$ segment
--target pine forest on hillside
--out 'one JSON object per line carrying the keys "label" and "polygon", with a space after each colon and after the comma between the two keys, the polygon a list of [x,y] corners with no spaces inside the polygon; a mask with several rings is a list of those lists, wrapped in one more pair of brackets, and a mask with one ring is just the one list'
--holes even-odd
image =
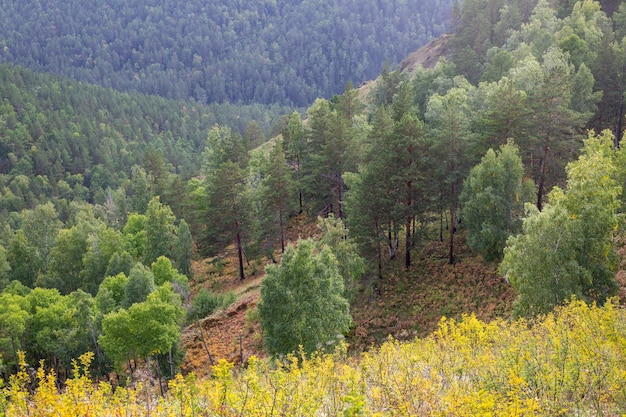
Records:
{"label": "pine forest on hillside", "polygon": [[[300,99],[241,97],[207,105],[184,94],[179,101],[85,84],[10,64],[0,64],[0,410],[10,416],[37,415],[35,410],[53,410],[59,415],[107,415],[124,409],[125,415],[504,415],[625,415],[625,329],[623,325],[626,153],[621,145],[626,54],[626,4],[594,1],[466,0],[451,7],[450,32],[439,41],[444,54],[436,65],[401,71],[385,65],[376,80],[359,88],[340,75],[341,93],[323,99],[316,80]],[[229,4],[219,16],[237,26],[263,13],[268,18],[293,9],[275,2],[260,2],[255,10]],[[366,18],[370,9],[391,13],[413,7],[409,2],[378,2],[351,9]],[[79,40],[92,42],[98,34],[68,19],[54,30],[70,25]],[[57,54],[54,72],[96,82],[62,66],[78,56]],[[300,69],[267,55],[266,59],[291,74]],[[166,13],[173,4],[143,9],[148,17]],[[267,27],[294,41],[299,35],[268,23]],[[171,15],[190,15],[190,2]],[[275,85],[301,88],[288,77]],[[414,36],[398,22],[397,33]],[[306,102],[307,110],[283,107]],[[143,44],[161,39],[147,34]],[[337,69],[350,67],[338,57]]]}
{"label": "pine forest on hillside", "polygon": [[386,60],[394,66],[409,53],[447,30],[452,0],[355,0],[335,2],[322,2],[310,0],[216,1],[189,0],[183,1],[113,0],[91,3],[74,0],[51,0],[31,2],[9,0],[2,3],[3,14],[0,18],[0,61],[22,65],[34,70],[54,73],[124,91],[132,90],[175,99],[191,98],[200,103],[278,104],[305,107],[318,97],[329,97],[340,91],[349,80],[357,84],[377,77]]}

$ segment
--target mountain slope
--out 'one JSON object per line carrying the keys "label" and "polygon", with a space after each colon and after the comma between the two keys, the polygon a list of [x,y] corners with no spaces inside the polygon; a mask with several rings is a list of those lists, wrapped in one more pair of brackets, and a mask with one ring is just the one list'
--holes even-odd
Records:
{"label": "mountain slope", "polygon": [[183,2],[144,0],[85,2],[73,0],[51,0],[44,2],[9,1],[4,2],[0,23],[0,62],[12,62],[39,71],[51,72],[121,90],[133,90],[178,99],[191,97],[200,102],[277,103],[306,107],[318,96],[329,97],[342,91],[348,81],[358,84],[377,75],[386,60],[395,65],[409,52],[446,31],[453,2],[449,0],[405,0],[321,2],[309,0],[268,0],[253,2],[226,0],[208,2],[193,0]]}

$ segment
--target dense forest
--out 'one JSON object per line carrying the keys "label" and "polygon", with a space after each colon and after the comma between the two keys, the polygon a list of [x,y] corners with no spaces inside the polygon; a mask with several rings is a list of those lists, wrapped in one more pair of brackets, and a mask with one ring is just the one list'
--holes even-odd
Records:
{"label": "dense forest", "polygon": [[[290,415],[347,415],[472,414],[532,415],[624,413],[623,343],[625,337],[618,279],[626,193],[626,152],[621,144],[623,117],[623,69],[626,64],[626,6],[587,0],[572,2],[467,0],[454,8],[446,56],[435,66],[402,73],[386,67],[367,91],[346,83],[342,94],[316,99],[305,112],[291,111],[267,130],[269,119],[236,127],[228,107],[195,105],[68,82],[9,65],[3,66],[2,129],[2,229],[0,233],[0,368],[8,384],[0,399],[0,407],[22,416],[30,413],[28,364],[42,364],[33,402],[69,401],[55,391],[76,389],[112,403],[143,393],[148,399],[123,403],[191,416],[209,403],[218,415],[257,415],[251,401],[274,405]],[[435,335],[407,346],[391,341],[361,356],[360,366],[346,357],[345,336],[359,337],[351,312],[358,297],[371,305],[385,305],[383,287],[404,272],[409,278],[418,253],[453,268],[460,262],[458,244],[461,236],[480,263],[491,265],[517,293],[511,315],[487,325],[470,316],[442,320]],[[227,257],[232,261],[231,282],[245,282],[264,271],[256,307],[247,319],[259,324],[264,354],[276,361],[251,358],[237,376],[226,361],[214,362],[202,334],[214,377],[203,384],[177,376],[183,355],[180,341],[183,325],[202,327],[203,318],[237,300],[235,293],[214,293],[206,287],[207,275],[194,275],[193,261],[222,275]],[[286,228],[297,219],[316,224],[319,232],[289,240]],[[106,380],[99,392],[84,388],[91,377]],[[141,377],[156,389],[142,391]],[[425,248],[446,248],[443,256]],[[152,402],[157,391],[167,399]],[[259,109],[252,105],[246,118]]]}
{"label": "dense forest", "polygon": [[248,138],[250,149],[264,142],[266,135],[288,108],[277,106],[212,104],[208,106],[181,102],[133,93],[124,93],[33,72],[19,67],[6,64],[0,66],[0,182],[3,188],[0,215],[5,220],[9,212],[34,207],[40,202],[57,195],[70,200],[75,199],[104,204],[107,189],[116,189],[133,176],[133,166],[149,163],[150,158],[161,158],[164,169],[187,179],[196,174],[201,164],[201,152],[206,145],[207,132],[215,124],[231,126],[234,131]]}
{"label": "dense forest", "polygon": [[124,91],[132,90],[177,99],[191,98],[201,103],[253,103],[307,106],[317,97],[329,97],[340,91],[348,81],[358,84],[376,77],[387,60],[393,66],[413,50],[446,31],[453,2],[449,0],[356,0],[336,2],[322,2],[307,0],[268,0],[251,2],[228,0],[206,2],[199,0],[180,2],[170,0],[156,2],[147,0],[87,2],[72,0],[54,0],[38,2],[3,1],[0,23],[0,61],[22,65],[34,70],[54,73]]}

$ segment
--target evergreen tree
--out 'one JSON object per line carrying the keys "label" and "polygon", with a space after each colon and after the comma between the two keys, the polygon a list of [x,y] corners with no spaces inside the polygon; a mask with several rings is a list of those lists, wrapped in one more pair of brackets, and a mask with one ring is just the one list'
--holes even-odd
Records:
{"label": "evergreen tree", "polygon": [[181,219],[176,230],[176,237],[172,251],[174,259],[176,263],[176,268],[183,274],[188,277],[191,277],[191,263],[194,247],[193,237],[192,236],[187,222],[183,219]]}
{"label": "evergreen tree", "polygon": [[234,242],[237,250],[239,275],[240,280],[245,279],[244,264],[244,243],[250,232],[250,220],[249,216],[251,211],[249,197],[246,191],[243,169],[236,163],[228,161],[218,166],[207,179],[206,190],[206,203],[204,209],[206,226],[201,244],[201,250],[207,254],[213,254]]}
{"label": "evergreen tree", "polygon": [[448,202],[450,219],[449,232],[449,263],[454,264],[454,235],[457,219],[458,196],[460,192],[462,181],[471,165],[470,157],[472,153],[473,136],[471,130],[472,113],[470,102],[470,93],[474,90],[464,79],[460,78],[456,80],[459,86],[451,89],[444,95],[434,94],[428,102],[426,116],[434,136],[434,151],[441,165],[436,169],[441,186],[441,200]]}
{"label": "evergreen tree", "polygon": [[150,270],[145,266],[137,262],[131,271],[125,286],[125,292],[124,299],[122,303],[122,307],[127,308],[136,303],[140,303],[146,300],[149,294],[154,290],[155,286],[154,276]]}
{"label": "evergreen tree", "polygon": [[285,229],[288,216],[294,207],[295,200],[293,197],[295,193],[295,189],[291,169],[287,164],[283,148],[282,141],[278,140],[270,152],[267,171],[259,186],[260,190],[259,196],[263,212],[262,216],[269,219],[268,230],[276,230],[280,247],[283,253],[285,249]]}
{"label": "evergreen tree", "polygon": [[146,212],[145,228],[146,244],[143,256],[143,262],[148,265],[155,261],[160,256],[170,257],[175,239],[175,218],[169,206],[163,205],[158,196],[150,200]]}
{"label": "evergreen tree", "polygon": [[398,154],[394,151],[404,152],[402,148],[392,150],[394,122],[391,116],[391,112],[384,106],[378,106],[373,116],[372,127],[368,138],[369,148],[366,154],[365,162],[359,169],[358,174],[346,173],[345,178],[349,188],[346,196],[347,224],[357,242],[368,257],[374,253],[377,260],[378,277],[382,279],[382,245],[387,246],[390,259],[394,259],[398,248],[398,238],[399,228],[402,223],[402,213],[398,214],[397,203],[403,201],[401,193],[402,188],[396,180],[395,170],[389,167],[397,167],[393,158]]}
{"label": "evergreen tree", "polygon": [[[530,164],[534,169],[534,176],[537,189],[537,207],[541,210],[546,188],[557,183],[562,169],[559,165],[565,160],[571,146],[568,141],[574,137],[576,129],[583,126],[591,115],[574,110],[572,99],[574,80],[576,74],[572,65],[568,63],[567,58],[564,53],[556,48],[550,48],[543,56],[541,65],[534,57],[528,57],[517,67],[512,70],[512,77],[516,85],[528,93],[528,102],[531,109],[534,122],[529,130],[531,141],[530,148],[538,151],[534,158],[537,162]],[[591,91],[580,85],[578,91]],[[587,84],[593,80],[587,78]],[[580,101],[585,97],[578,97]]]}
{"label": "evergreen tree", "polygon": [[299,113],[294,111],[288,116],[286,124],[281,132],[286,161],[290,167],[294,170],[294,177],[296,186],[298,190],[298,196],[299,212],[302,213],[303,209],[303,202],[302,165],[307,155],[306,148],[305,132],[301,117]]}

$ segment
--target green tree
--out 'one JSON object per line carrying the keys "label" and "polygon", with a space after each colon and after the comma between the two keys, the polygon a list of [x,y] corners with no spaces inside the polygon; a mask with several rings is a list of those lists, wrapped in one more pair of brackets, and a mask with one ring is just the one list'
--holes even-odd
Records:
{"label": "green tree", "polygon": [[9,284],[11,267],[7,259],[7,251],[4,247],[0,245],[0,292],[3,291],[5,287]]}
{"label": "green tree", "polygon": [[87,251],[88,247],[88,239],[91,234],[95,232],[97,222],[91,223],[88,219],[80,222],[70,228],[60,230],[56,239],[56,243],[51,252],[51,259],[48,273],[38,281],[38,285],[44,286],[50,288],[56,288],[63,294],[68,294],[80,288],[83,288],[83,281],[81,275],[83,268],[83,257]]}
{"label": "green tree", "polygon": [[409,269],[411,265],[411,250],[414,238],[413,234],[416,218],[429,208],[428,199],[424,180],[430,167],[427,158],[422,157],[430,151],[431,143],[426,131],[424,123],[417,117],[417,110],[413,105],[413,98],[409,83],[401,83],[392,105],[394,124],[392,142],[388,148],[391,153],[390,158],[390,166],[395,167],[393,177],[394,186],[399,192],[396,202],[396,209],[401,215],[404,222],[405,242],[405,269]]}
{"label": "green tree", "polygon": [[278,232],[274,236],[278,235],[281,252],[285,251],[285,230],[287,218],[294,206],[294,202],[295,189],[291,169],[287,164],[281,140],[276,142],[269,155],[269,160],[265,176],[261,181],[259,185],[259,196],[262,208],[262,216],[269,219],[267,229]]}
{"label": "green tree", "polygon": [[134,369],[130,361],[135,358],[134,345],[134,341],[132,336],[132,324],[130,315],[127,309],[121,309],[118,311],[112,312],[104,316],[102,323],[102,335],[99,337],[98,342],[104,352],[113,362],[118,372],[121,372],[125,364],[128,364],[127,368],[130,372],[132,378]]}
{"label": "green tree", "polygon": [[321,236],[318,242],[318,249],[322,251],[325,245],[331,249],[337,260],[337,265],[344,282],[344,297],[349,300],[353,299],[355,293],[356,285],[359,281],[366,271],[366,261],[358,255],[357,246],[355,242],[349,235],[348,230],[345,226],[343,221],[331,215],[325,218],[318,217],[318,227],[321,231]]}
{"label": "green tree", "polygon": [[270,265],[266,267],[266,277],[261,286],[261,302],[258,306],[264,343],[269,352],[275,356],[297,352],[300,346],[305,354],[309,354],[319,349],[327,349],[336,341],[338,337],[347,331],[351,323],[348,301],[343,296],[344,290],[343,281],[338,268],[337,260],[330,248],[324,248],[316,254],[314,241],[304,240],[298,243],[297,247],[288,247],[280,265]]}
{"label": "green tree", "polygon": [[[515,308],[518,315],[533,315],[550,311],[554,306],[564,303],[573,295],[586,300],[602,303],[609,297],[616,294],[617,288],[614,275],[617,265],[617,258],[613,244],[613,236],[618,225],[617,210],[620,204],[618,199],[621,189],[614,177],[616,169],[612,153],[608,151],[613,142],[609,135],[597,139],[592,137],[586,141],[585,153],[576,161],[568,164],[568,189],[564,192],[556,187],[549,195],[549,204],[540,212],[534,208],[524,221],[522,234],[509,238],[500,269],[519,293]],[[602,140],[603,146],[594,145]]]}
{"label": "green tree", "polygon": [[464,79],[458,78],[454,80],[459,86],[452,88],[444,95],[435,94],[430,99],[427,105],[426,117],[434,136],[434,150],[440,163],[436,170],[441,186],[441,198],[442,202],[447,200],[450,218],[449,235],[449,263],[454,264],[454,235],[457,219],[456,214],[458,203],[458,196],[461,190],[462,182],[471,165],[473,135],[471,129],[473,114],[471,106],[470,95],[475,90]]}
{"label": "green tree", "polygon": [[130,361],[139,358],[145,358],[150,366],[150,358],[155,355],[169,352],[179,340],[180,334],[180,325],[183,313],[178,296],[173,293],[169,285],[160,287],[150,294],[144,302],[134,304],[129,308],[110,313],[105,316],[102,323],[103,332],[98,341],[107,356],[112,358],[117,369],[121,370],[127,363],[132,376],[137,364]]}
{"label": "green tree", "polygon": [[170,257],[175,238],[175,218],[169,206],[164,205],[160,202],[160,198],[157,196],[150,200],[146,212],[145,230],[146,240],[146,244],[143,256],[143,262],[148,265],[155,261],[160,256]]}
{"label": "green tree", "polygon": [[172,251],[172,254],[176,264],[176,268],[183,274],[190,278],[192,273],[191,268],[191,260],[193,255],[194,245],[193,238],[187,222],[183,219],[181,219],[176,230],[176,237]]}
{"label": "green tree", "polygon": [[528,105],[528,94],[517,88],[511,78],[503,77],[496,82],[488,83],[481,83],[478,88],[477,94],[481,99],[481,104],[477,113],[476,128],[478,135],[476,152],[482,156],[490,148],[496,149],[500,146],[505,144],[508,139],[512,139],[519,146],[522,159],[527,165],[531,166],[531,146],[528,141],[528,133],[532,119],[530,109]]}
{"label": "green tree", "polygon": [[124,251],[116,251],[110,258],[105,272],[103,277],[108,277],[117,275],[121,273],[128,275],[131,269],[135,262],[133,258],[127,251],[123,250]]}
{"label": "green tree", "polygon": [[206,205],[204,209],[206,225],[203,242],[206,253],[213,254],[234,242],[236,246],[238,256],[239,276],[240,280],[245,279],[244,264],[244,242],[250,231],[250,200],[244,179],[244,173],[238,164],[231,161],[227,161],[216,168],[207,179]]}
{"label": "green tree", "polygon": [[124,241],[122,233],[116,230],[107,227],[102,223],[97,226],[97,229],[90,233],[86,240],[87,249],[82,258],[83,268],[81,272],[81,277],[82,281],[81,288],[93,295],[97,293],[99,285],[106,276],[113,257],[117,254],[119,259],[118,251],[124,247]]}
{"label": "green tree", "polygon": [[282,140],[287,164],[294,170],[294,178],[298,192],[298,197],[299,211],[301,214],[303,210],[302,169],[302,165],[307,156],[306,147],[305,132],[301,116],[298,112],[294,111],[288,117],[285,125],[281,131]]}
{"label": "green tree", "polygon": [[30,304],[30,317],[27,325],[24,349],[28,352],[29,360],[36,362],[46,360],[62,381],[67,377],[72,364],[72,360],[89,350],[94,351],[94,339],[89,327],[95,314],[93,299],[89,294],[81,291],[74,292],[66,296],[61,295],[57,289],[50,289],[36,288],[26,296]]}
{"label": "green tree", "polygon": [[111,312],[119,310],[122,306],[124,302],[126,293],[126,286],[128,282],[128,277],[123,273],[119,273],[118,275],[106,277],[100,285],[98,292],[95,297],[96,303],[101,314],[105,315]]}
{"label": "green tree", "polygon": [[24,285],[31,288],[33,287],[38,276],[39,270],[35,248],[30,246],[22,231],[18,230],[14,235],[10,237],[7,245],[6,258],[9,264],[10,270],[10,279],[18,281]]}
{"label": "green tree", "polygon": [[122,307],[127,308],[136,303],[139,303],[145,301],[147,297],[155,288],[154,276],[151,271],[147,267],[140,263],[136,263],[132,268],[125,287],[125,294]]}
{"label": "green tree", "polygon": [[394,137],[393,133],[394,123],[390,110],[382,106],[378,106],[373,115],[372,127],[368,136],[368,149],[366,153],[365,162],[359,169],[359,173],[347,173],[343,175],[349,187],[345,199],[348,227],[363,252],[368,258],[375,254],[377,261],[379,279],[382,279],[382,259],[383,245],[388,248],[389,257],[393,259],[397,253],[399,227],[402,221],[395,208],[398,201],[402,201],[399,194],[402,189],[395,179],[395,170],[389,169],[393,165],[390,159],[395,153],[390,147]]}
{"label": "green tree", "polygon": [[156,287],[162,286],[165,283],[169,283],[174,291],[184,300],[188,299],[189,289],[187,276],[181,274],[178,270],[174,268],[170,260],[164,256],[160,256],[151,266],[151,270],[153,274]]}
{"label": "green tree", "polygon": [[154,182],[150,174],[142,167],[138,165],[134,165],[131,169],[131,177],[129,185],[129,190],[131,211],[142,214],[147,210],[148,204],[154,195]]}
{"label": "green tree", "polygon": [[528,188],[523,181],[524,169],[516,146],[510,141],[505,145],[501,146],[498,152],[489,149],[479,164],[472,168],[469,175],[465,180],[463,190],[459,198],[461,203],[463,220],[468,231],[467,242],[471,249],[482,253],[487,260],[491,261],[501,259],[503,255],[503,249],[509,236],[521,230],[521,218],[525,202],[529,201],[529,193],[533,192],[532,188]]}
{"label": "green tree", "polygon": [[39,204],[34,210],[25,210],[22,215],[23,219],[21,228],[27,240],[34,249],[38,260],[37,264],[41,265],[42,269],[39,273],[45,273],[49,266],[51,251],[54,246],[57,235],[62,225],[59,220],[58,215],[52,203]]}
{"label": "green tree", "polygon": [[[541,211],[544,195],[547,187],[556,184],[562,171],[561,165],[569,148],[567,144],[575,135],[576,128],[583,126],[590,117],[590,113],[584,113],[574,110],[575,105],[572,101],[573,88],[576,74],[572,65],[568,63],[567,56],[561,51],[556,48],[549,48],[542,57],[541,64],[533,57],[528,57],[510,72],[517,87],[524,91],[528,94],[528,103],[532,113],[533,123],[529,132],[531,140],[530,147],[539,154],[534,156],[538,163],[533,164],[534,177],[537,188],[537,206]],[[594,80],[587,76],[578,79],[581,83],[585,78],[588,84]],[[579,85],[576,92],[592,91]],[[578,96],[579,100],[586,100],[586,97]]]}
{"label": "green tree", "polygon": [[342,208],[345,185],[342,177],[344,172],[355,170],[358,158],[355,154],[354,140],[359,137],[359,130],[355,125],[355,119],[351,114],[353,106],[349,97],[338,97],[339,105],[319,98],[308,110],[309,123],[306,125],[305,136],[307,140],[307,149],[308,157],[303,167],[303,175],[302,180],[309,200],[312,213],[316,215],[332,213],[339,218],[343,217]]}
{"label": "green tree", "polygon": [[144,255],[147,243],[146,230],[145,231],[147,218],[144,214],[131,213],[128,217],[125,225],[123,229],[123,234],[127,242],[129,253],[136,259],[141,259]]}
{"label": "green tree", "polygon": [[206,175],[209,175],[220,167],[221,164],[230,161],[237,164],[243,168],[246,165],[248,157],[247,149],[241,137],[229,128],[224,126],[214,125],[207,135],[206,147],[203,153],[203,168]]}
{"label": "green tree", "polygon": [[6,292],[0,294],[0,345],[5,353],[4,345],[7,338],[10,345],[11,351],[11,355],[3,355],[6,361],[10,357],[10,364],[17,365],[18,361],[17,351],[22,349],[22,344],[21,339],[25,332],[30,315],[29,310],[30,306],[26,297],[19,295]]}

